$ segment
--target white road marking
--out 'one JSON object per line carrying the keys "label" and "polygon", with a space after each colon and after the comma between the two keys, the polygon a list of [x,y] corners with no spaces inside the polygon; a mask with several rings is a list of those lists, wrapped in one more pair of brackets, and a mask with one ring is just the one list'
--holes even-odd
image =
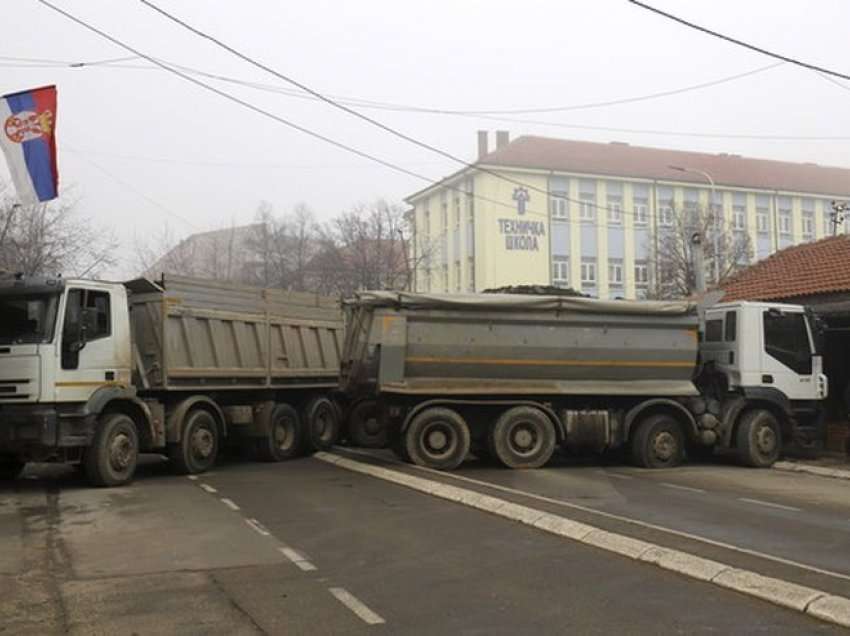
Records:
{"label": "white road marking", "polygon": [[330,593],[335,597],[362,620],[369,625],[382,624],[386,622],[383,618],[369,608],[353,595],[343,588],[329,588]]}
{"label": "white road marking", "polygon": [[756,499],[746,498],[739,498],[739,501],[760,505],[784,510],[796,512],[801,512],[800,508],[775,503]]}
{"label": "white road marking", "polygon": [[658,482],[663,486],[669,488],[691,492],[696,493],[704,494],[707,492],[702,489],[692,487],[680,485],[668,482]]}
{"label": "white road marking", "polygon": [[187,478],[194,481],[198,479],[198,476],[196,475],[188,475]]}
{"label": "white road marking", "polygon": [[263,526],[258,520],[251,518],[246,518],[245,521],[250,527],[263,536],[269,536],[272,534],[267,530]]}
{"label": "white road marking", "polygon": [[202,489],[211,494],[214,494],[218,492],[215,488],[205,483],[201,483],[200,486]]}
{"label": "white road marking", "polygon": [[634,477],[620,473],[604,471],[601,471],[607,476],[612,477],[617,479],[628,480],[633,480]]}
{"label": "white road marking", "polygon": [[226,498],[221,498],[222,503],[223,503],[232,510],[235,511],[239,511],[240,507],[234,502],[230,499]]}
{"label": "white road marking", "polygon": [[[850,575],[824,569],[796,561],[723,542],[682,531],[577,504],[479,480],[448,472],[431,469],[386,458],[378,458],[367,452],[346,448],[344,452],[389,462],[402,466],[434,474],[438,476],[475,484],[488,488],[588,513],[645,528],[663,532],[677,536],[756,557],[844,580],[850,581]],[[335,455],[339,457],[344,455]]]}
{"label": "white road marking", "polygon": [[293,549],[288,547],[278,547],[279,551],[288,559],[303,571],[314,571],[317,569],[305,556]]}

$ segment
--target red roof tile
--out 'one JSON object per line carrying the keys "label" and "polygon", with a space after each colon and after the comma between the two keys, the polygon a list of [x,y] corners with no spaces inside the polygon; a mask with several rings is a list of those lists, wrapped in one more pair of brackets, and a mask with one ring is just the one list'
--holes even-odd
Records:
{"label": "red roof tile", "polygon": [[636,146],[618,142],[602,143],[568,140],[523,135],[507,145],[484,156],[477,163],[487,165],[550,170],[578,173],[689,182],[701,181],[701,177],[670,169],[670,164],[708,172],[719,186],[785,191],[850,197],[850,169],[806,163],[796,163],[744,157],[732,154],[712,154]]}
{"label": "red roof tile", "polygon": [[818,241],[790,247],[780,251],[740,272],[731,278],[722,286],[726,293],[723,300],[766,300],[789,299],[802,296],[850,291],[850,236],[840,235]]}

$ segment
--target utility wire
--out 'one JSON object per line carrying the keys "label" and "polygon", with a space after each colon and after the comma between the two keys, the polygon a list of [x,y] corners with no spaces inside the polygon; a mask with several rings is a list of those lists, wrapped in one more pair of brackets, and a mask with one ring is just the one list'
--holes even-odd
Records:
{"label": "utility wire", "polygon": [[[126,50],[155,64],[165,70],[191,83],[201,87],[226,99],[293,129],[391,169],[426,182],[431,185],[439,185],[441,182],[389,162],[370,154],[327,137],[276,115],[226,92],[209,85],[165,64],[150,56],[136,49],[46,0],[36,0],[41,4],[62,15],[73,22]],[[471,194],[475,199],[514,209],[514,206],[499,200],[487,198],[479,195]],[[465,195],[471,195],[466,190],[450,183],[444,183],[447,188]],[[548,214],[528,210],[527,213],[548,218]]]}
{"label": "utility wire", "polygon": [[765,49],[696,24],[637,0],[628,0],[630,3],[696,30],[748,49],[788,63],[843,79],[850,80],[850,75],[835,71],[810,63]]}
{"label": "utility wire", "polygon": [[[339,103],[368,109],[468,117],[499,122],[526,124],[559,128],[650,135],[672,136],[713,139],[740,139],[790,141],[844,141],[850,138],[846,136],[791,135],[681,131],[585,125],[524,118],[515,118],[473,113],[484,113],[488,111],[471,111],[420,107],[376,101],[353,97],[332,96]],[[271,84],[250,81],[205,71],[160,58],[155,58],[160,62],[188,73],[262,91],[280,94],[300,99],[317,100],[314,96],[295,89],[291,89]],[[531,109],[536,112],[580,109],[631,102],[684,92],[696,88],[692,86],[684,89],[671,90],[644,96],[566,107]],[[46,60],[49,64],[22,64],[22,68],[46,68],[92,66],[96,64]],[[161,70],[160,66],[132,65],[104,61],[103,67],[146,70]],[[785,64],[778,62],[743,74],[696,86],[706,86],[764,71]],[[6,64],[2,60],[6,59],[38,62],[39,58],[12,58],[0,55],[0,67],[18,67],[18,64]],[[821,76],[843,88],[847,88],[829,76]]]}

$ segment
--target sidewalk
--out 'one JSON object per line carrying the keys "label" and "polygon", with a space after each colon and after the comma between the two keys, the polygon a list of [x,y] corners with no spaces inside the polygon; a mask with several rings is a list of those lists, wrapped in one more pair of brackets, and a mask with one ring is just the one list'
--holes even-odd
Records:
{"label": "sidewalk", "polygon": [[850,480],[850,462],[846,459],[827,457],[815,459],[792,459],[775,462],[773,469],[791,472],[796,472],[828,477]]}

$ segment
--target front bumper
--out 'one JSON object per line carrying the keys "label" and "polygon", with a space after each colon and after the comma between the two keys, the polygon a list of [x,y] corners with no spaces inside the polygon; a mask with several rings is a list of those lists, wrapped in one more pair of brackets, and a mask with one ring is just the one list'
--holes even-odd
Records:
{"label": "front bumper", "polygon": [[41,455],[52,449],[80,447],[89,445],[93,434],[94,418],[84,414],[79,406],[62,407],[33,404],[34,405],[3,405],[0,409],[0,452],[22,452],[31,451],[33,455]]}

